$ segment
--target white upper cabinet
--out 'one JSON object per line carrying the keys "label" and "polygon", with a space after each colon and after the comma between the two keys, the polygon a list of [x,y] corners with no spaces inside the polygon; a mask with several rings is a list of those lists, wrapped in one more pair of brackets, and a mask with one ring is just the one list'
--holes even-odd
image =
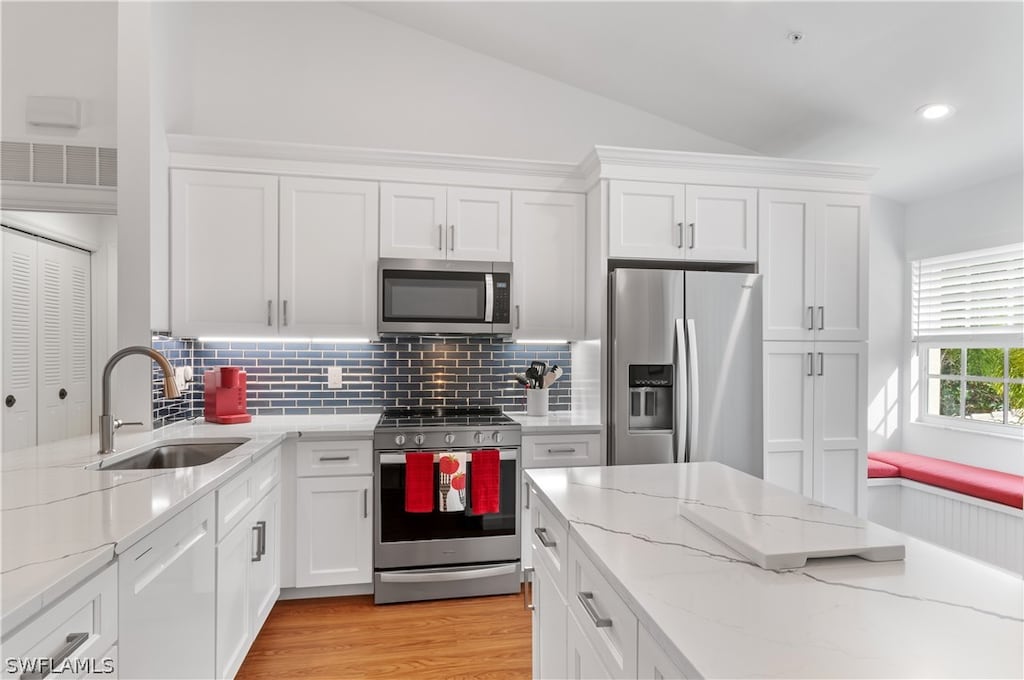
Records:
{"label": "white upper cabinet", "polygon": [[373,337],[376,333],[378,187],[376,183],[345,180],[283,177],[280,181],[280,330],[282,334],[306,337]]}
{"label": "white upper cabinet", "polygon": [[757,189],[730,187],[612,180],[609,185],[609,258],[705,261],[754,262],[757,258]]}
{"label": "white upper cabinet", "polygon": [[174,170],[171,175],[171,288],[172,330],[177,336],[226,335],[265,335],[277,332],[278,247],[278,177],[265,175],[185,170]]}
{"label": "white upper cabinet", "polygon": [[397,183],[381,183],[380,234],[380,257],[412,259],[440,259],[486,261],[511,261],[511,227],[510,192],[506,190]]}
{"label": "white upper cabinet", "polygon": [[512,194],[514,291],[513,337],[532,339],[580,339],[585,334],[585,261],[586,247],[585,196],[581,194],[517,191]]}
{"label": "white upper cabinet", "polygon": [[792,191],[762,190],[759,198],[760,269],[764,276],[764,336],[766,340],[801,340],[854,341],[867,339],[867,197],[861,195]]}

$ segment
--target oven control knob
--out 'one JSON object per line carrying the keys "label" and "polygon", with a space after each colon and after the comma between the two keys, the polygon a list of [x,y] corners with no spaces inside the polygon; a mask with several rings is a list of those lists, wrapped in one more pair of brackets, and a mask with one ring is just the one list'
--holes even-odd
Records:
{"label": "oven control knob", "polygon": [[418,446],[423,444],[425,440],[424,434],[420,433],[415,435],[413,439],[414,443]]}
{"label": "oven control knob", "polygon": [[405,444],[406,438],[404,434],[397,434],[394,439],[396,446],[401,446]]}
{"label": "oven control knob", "polygon": [[496,443],[500,443],[502,439],[502,435],[500,431],[495,431],[492,436],[493,441]]}
{"label": "oven control knob", "polygon": [[483,443],[485,441],[486,437],[483,432],[477,432],[474,436],[474,440],[479,444]]}
{"label": "oven control knob", "polygon": [[450,444],[454,443],[455,439],[455,435],[451,433],[445,433],[444,437],[444,441],[446,444]]}

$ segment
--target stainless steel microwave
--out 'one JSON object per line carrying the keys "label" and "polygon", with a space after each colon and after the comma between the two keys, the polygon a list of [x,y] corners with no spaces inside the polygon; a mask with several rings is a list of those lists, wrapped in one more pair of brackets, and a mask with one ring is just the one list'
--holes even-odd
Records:
{"label": "stainless steel microwave", "polygon": [[379,262],[379,281],[378,330],[380,334],[461,334],[511,335],[513,329],[511,321],[512,301],[512,264],[505,262],[482,262],[381,258]]}

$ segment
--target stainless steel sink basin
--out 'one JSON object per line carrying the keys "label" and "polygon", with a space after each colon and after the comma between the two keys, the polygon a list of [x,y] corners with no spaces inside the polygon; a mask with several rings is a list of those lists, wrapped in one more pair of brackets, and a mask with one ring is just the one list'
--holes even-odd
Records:
{"label": "stainless steel sink basin", "polygon": [[249,438],[218,438],[201,440],[197,439],[171,440],[159,442],[150,447],[111,462],[103,461],[91,469],[110,470],[149,469],[169,469],[191,467],[209,463],[249,441]]}

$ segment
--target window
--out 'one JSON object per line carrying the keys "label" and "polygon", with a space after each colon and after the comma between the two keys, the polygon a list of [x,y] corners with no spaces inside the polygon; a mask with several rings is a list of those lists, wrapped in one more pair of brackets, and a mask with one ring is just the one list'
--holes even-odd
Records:
{"label": "window", "polygon": [[1008,246],[916,261],[912,266],[912,339],[916,343],[921,367],[921,420],[948,422],[954,420],[985,428],[1013,426],[1019,429],[1024,425],[1024,250],[1018,245]]}

